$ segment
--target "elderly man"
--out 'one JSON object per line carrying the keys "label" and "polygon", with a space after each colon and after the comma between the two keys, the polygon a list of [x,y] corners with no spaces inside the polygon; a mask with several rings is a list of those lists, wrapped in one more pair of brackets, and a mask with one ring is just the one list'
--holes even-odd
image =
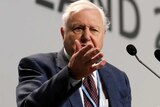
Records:
{"label": "elderly man", "polygon": [[79,0],[69,5],[63,15],[63,25],[60,30],[63,40],[64,48],[59,52],[50,53],[46,54],[38,54],[23,58],[20,62],[18,67],[19,71],[19,83],[17,87],[16,93],[17,97],[17,103],[18,107],[131,107],[131,92],[128,78],[127,78],[126,74],[104,60],[103,57],[104,56],[101,50],[103,46],[103,41],[106,31],[106,18],[103,10],[94,4],[88,1],[84,0]]}

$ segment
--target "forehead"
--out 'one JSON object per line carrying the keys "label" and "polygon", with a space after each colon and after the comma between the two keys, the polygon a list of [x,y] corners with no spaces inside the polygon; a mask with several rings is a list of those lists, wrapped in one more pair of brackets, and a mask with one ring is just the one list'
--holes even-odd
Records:
{"label": "forehead", "polygon": [[102,18],[99,11],[95,9],[83,9],[85,10],[81,10],[77,12],[72,12],[68,21],[68,24],[72,25],[75,24],[81,24],[89,26],[99,26],[99,27],[103,26],[103,23]]}

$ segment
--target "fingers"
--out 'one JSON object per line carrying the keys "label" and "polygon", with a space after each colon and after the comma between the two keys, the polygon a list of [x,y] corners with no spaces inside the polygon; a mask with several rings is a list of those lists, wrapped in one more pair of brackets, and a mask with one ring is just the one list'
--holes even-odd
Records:
{"label": "fingers", "polygon": [[81,45],[79,41],[77,40],[75,40],[76,48],[74,53],[78,52],[81,48]]}
{"label": "fingers", "polygon": [[89,50],[84,56],[87,62],[88,63],[92,63],[92,64],[97,62],[97,60],[100,60],[103,56],[102,52],[101,54],[100,51],[100,50],[96,48],[93,48]]}
{"label": "fingers", "polygon": [[89,50],[93,49],[93,46],[90,44],[87,45],[81,49],[81,51],[79,53],[80,56],[84,56]]}
{"label": "fingers", "polygon": [[79,41],[77,40],[75,40],[76,47],[75,50],[74,54],[75,53],[76,53],[76,57],[77,63],[80,63],[77,65],[82,65],[84,68],[95,69],[102,67],[104,65],[105,61],[101,61],[101,59],[103,56],[103,55],[98,48],[96,48],[91,44],[85,45],[87,46],[82,47]]}
{"label": "fingers", "polygon": [[79,41],[77,40],[75,40],[76,47],[76,51],[74,52],[78,52],[77,55],[78,59],[82,60],[81,61],[81,63],[83,63],[89,66],[90,66],[95,63],[96,63],[100,60],[102,60],[100,59],[104,56],[103,55],[98,48],[94,48],[93,45],[89,44],[84,47],[81,48],[81,45]]}
{"label": "fingers", "polygon": [[83,48],[78,40],[75,40],[76,48],[74,52],[75,53],[79,51],[81,51],[78,53],[82,56],[91,49],[93,48],[93,45],[89,44],[84,47]]}
{"label": "fingers", "polygon": [[105,60],[101,60],[103,56],[103,55],[98,48],[95,47],[91,44],[89,44],[83,47],[78,40],[75,40],[75,45],[76,45],[75,47],[74,54],[71,58],[68,64],[68,68],[70,69],[70,73],[72,76],[72,78],[76,79],[80,79],[90,74],[94,71],[104,66],[106,62]]}
{"label": "fingers", "polygon": [[92,71],[94,71],[103,67],[106,63],[106,61],[104,60],[100,61],[99,63],[93,64],[91,68],[89,69]]}

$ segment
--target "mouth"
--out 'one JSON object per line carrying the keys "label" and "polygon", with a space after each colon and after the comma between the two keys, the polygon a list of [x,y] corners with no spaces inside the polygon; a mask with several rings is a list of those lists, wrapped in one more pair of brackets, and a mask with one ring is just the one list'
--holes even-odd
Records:
{"label": "mouth", "polygon": [[80,43],[82,47],[89,45],[93,45],[94,44],[87,42],[89,43]]}
{"label": "mouth", "polygon": [[81,44],[81,47],[84,47],[88,44]]}

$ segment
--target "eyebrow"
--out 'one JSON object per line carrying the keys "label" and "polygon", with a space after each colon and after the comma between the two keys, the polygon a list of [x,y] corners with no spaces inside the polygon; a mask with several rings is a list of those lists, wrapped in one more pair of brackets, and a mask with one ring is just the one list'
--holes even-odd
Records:
{"label": "eyebrow", "polygon": [[86,26],[84,24],[78,23],[73,23],[72,22],[71,27],[80,26]]}
{"label": "eyebrow", "polygon": [[95,25],[90,26],[84,25],[86,24],[76,23],[72,23],[71,26],[71,28],[73,28],[77,26],[85,27],[86,26],[90,28],[96,28],[100,29],[100,27],[96,25],[94,26]]}

